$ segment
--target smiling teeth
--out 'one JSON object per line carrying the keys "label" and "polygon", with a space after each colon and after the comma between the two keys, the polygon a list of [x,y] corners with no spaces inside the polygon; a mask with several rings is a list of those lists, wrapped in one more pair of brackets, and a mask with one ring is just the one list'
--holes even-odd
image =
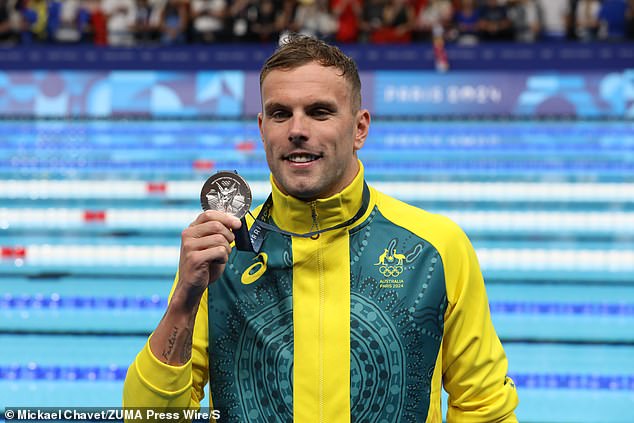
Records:
{"label": "smiling teeth", "polygon": [[306,154],[303,154],[299,155],[294,155],[288,156],[288,160],[292,162],[299,163],[304,163],[309,162],[314,160],[318,157],[317,156]]}

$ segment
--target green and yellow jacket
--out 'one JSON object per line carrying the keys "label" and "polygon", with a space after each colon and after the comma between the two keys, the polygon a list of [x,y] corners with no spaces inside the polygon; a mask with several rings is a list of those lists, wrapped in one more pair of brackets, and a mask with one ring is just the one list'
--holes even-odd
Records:
{"label": "green and yellow jacket", "polygon": [[507,376],[507,359],[492,324],[483,280],[474,250],[465,234],[451,221],[400,202],[370,187],[368,195],[364,196],[363,166],[352,184],[334,197],[307,203],[281,193],[272,182],[272,210],[266,218],[282,230],[301,233],[332,227],[353,217],[367,201],[367,211],[351,225],[308,238],[268,231],[258,254],[233,250],[222,279],[212,284],[202,300],[196,320],[191,361],[180,367],[165,365],[155,358],[147,343],[129,369],[124,388],[124,407],[199,407],[209,380],[211,407],[220,411],[220,422],[388,422],[441,422],[441,387],[449,393],[447,422],[516,422],[514,410],[519,400],[513,383]]}

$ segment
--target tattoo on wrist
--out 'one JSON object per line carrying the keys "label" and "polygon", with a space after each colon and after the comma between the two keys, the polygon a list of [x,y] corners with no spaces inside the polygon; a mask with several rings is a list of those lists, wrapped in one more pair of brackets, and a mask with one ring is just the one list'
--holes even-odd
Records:
{"label": "tattoo on wrist", "polygon": [[167,348],[163,351],[162,355],[165,359],[169,361],[174,349],[176,343],[176,339],[178,334],[178,327],[174,326],[172,332],[169,337],[168,340],[168,344]]}

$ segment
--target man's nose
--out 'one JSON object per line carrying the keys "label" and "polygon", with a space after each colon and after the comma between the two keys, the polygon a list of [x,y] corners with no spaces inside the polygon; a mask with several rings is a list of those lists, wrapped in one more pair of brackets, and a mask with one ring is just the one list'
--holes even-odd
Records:
{"label": "man's nose", "polygon": [[305,116],[293,115],[290,121],[289,133],[288,137],[289,141],[296,144],[304,142],[308,139],[308,132],[305,120]]}

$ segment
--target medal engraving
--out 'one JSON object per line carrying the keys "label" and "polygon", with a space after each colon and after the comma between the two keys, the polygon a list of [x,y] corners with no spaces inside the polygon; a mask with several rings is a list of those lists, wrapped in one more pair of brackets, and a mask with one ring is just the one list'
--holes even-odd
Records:
{"label": "medal engraving", "polygon": [[240,219],[246,215],[251,205],[252,199],[251,191],[246,181],[236,173],[227,171],[221,171],[208,178],[201,191],[201,205],[203,210],[215,210],[230,214]]}

